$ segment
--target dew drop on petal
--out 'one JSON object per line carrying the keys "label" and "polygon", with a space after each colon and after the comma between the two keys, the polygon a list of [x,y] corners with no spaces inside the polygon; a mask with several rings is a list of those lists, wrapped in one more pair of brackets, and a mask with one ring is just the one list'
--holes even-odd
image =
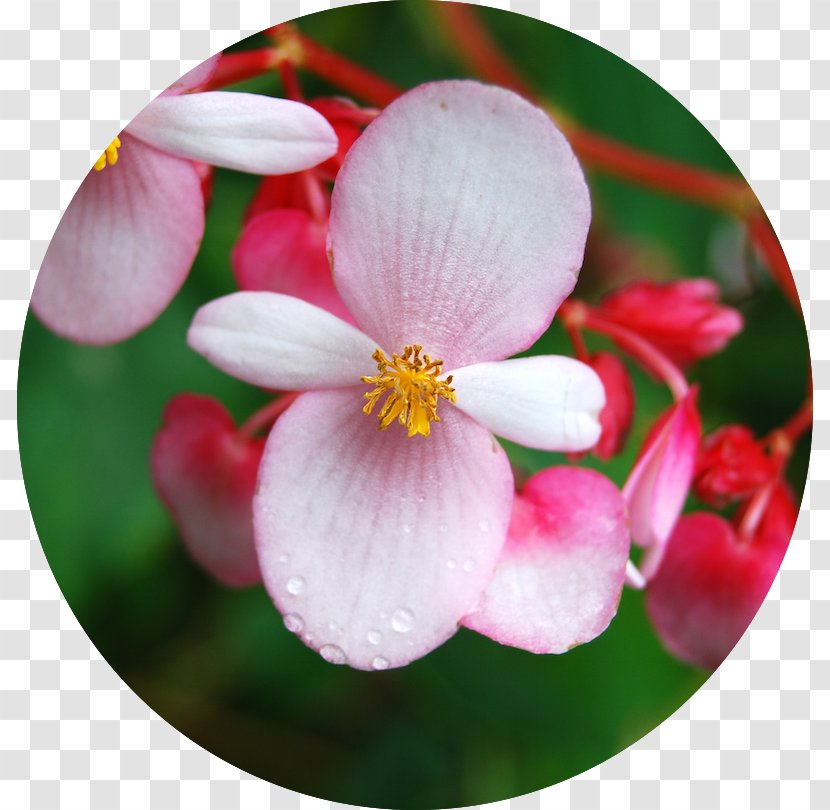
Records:
{"label": "dew drop on petal", "polygon": [[457,561],[453,559],[449,559],[447,562],[447,567],[450,569],[455,569],[458,565]]}
{"label": "dew drop on petal", "polygon": [[375,670],[384,670],[388,668],[390,664],[389,660],[381,656],[376,656],[372,661],[372,668]]}
{"label": "dew drop on petal", "polygon": [[439,532],[444,533],[448,531],[448,525],[443,523],[439,525]]}
{"label": "dew drop on petal", "polygon": [[401,608],[394,612],[391,619],[391,624],[394,631],[401,633],[406,633],[412,630],[415,619],[414,614],[409,609]]}
{"label": "dew drop on petal", "polygon": [[290,613],[285,615],[283,619],[286,629],[293,633],[300,633],[304,628],[304,620],[298,614]]}
{"label": "dew drop on petal", "polygon": [[282,564],[284,564],[288,563],[289,559],[288,555],[284,554],[283,554],[278,557],[278,561]]}
{"label": "dew drop on petal", "polygon": [[382,635],[380,631],[376,630],[369,630],[367,634],[367,639],[369,643],[376,646],[380,644],[382,640]]}
{"label": "dew drop on petal", "polygon": [[322,658],[329,663],[339,665],[345,664],[347,661],[346,653],[337,645],[327,644],[320,648],[319,652]]}
{"label": "dew drop on petal", "polygon": [[474,560],[468,558],[463,564],[463,570],[466,572],[470,572],[474,570],[476,564]]}
{"label": "dew drop on petal", "polygon": [[301,577],[291,577],[286,584],[286,590],[293,595],[298,595],[302,593],[305,588],[305,580]]}
{"label": "dew drop on petal", "polygon": [[404,533],[411,533],[413,529],[413,525],[408,523],[404,523],[406,524],[403,524],[402,529]]}
{"label": "dew drop on petal", "polygon": [[479,520],[479,527],[480,531],[485,532],[489,531],[490,525],[489,521],[485,519]]}
{"label": "dew drop on petal", "polygon": [[342,630],[340,626],[335,622],[329,622],[328,626],[329,630],[337,634],[341,634]]}

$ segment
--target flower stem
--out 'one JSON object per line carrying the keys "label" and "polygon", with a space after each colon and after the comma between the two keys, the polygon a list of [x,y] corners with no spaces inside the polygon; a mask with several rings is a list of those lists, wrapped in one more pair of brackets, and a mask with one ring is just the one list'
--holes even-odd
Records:
{"label": "flower stem", "polygon": [[340,55],[327,49],[305,36],[289,23],[273,27],[269,33],[277,44],[296,54],[292,60],[295,64],[304,68],[334,85],[372,104],[383,107],[403,93],[400,88]]}
{"label": "flower stem", "polygon": [[567,300],[560,308],[560,314],[568,330],[573,329],[584,328],[610,338],[624,351],[654,376],[666,384],[670,390],[675,401],[679,401],[688,393],[689,385],[684,375],[666,356],[650,343],[635,333],[619,325],[606,320],[599,316],[584,302],[576,300]]}
{"label": "flower stem", "polygon": [[214,90],[258,76],[270,71],[286,56],[273,46],[259,49],[222,54],[215,72],[207,86],[207,90]]}
{"label": "flower stem", "polygon": [[286,392],[255,412],[239,427],[238,432],[240,438],[249,439],[265,428],[269,426],[300,396],[300,392]]}
{"label": "flower stem", "polygon": [[774,279],[798,313],[802,311],[798,291],[785,254],[772,226],[764,212],[760,208],[747,217],[746,223],[747,229],[754,246],[764,258]]}

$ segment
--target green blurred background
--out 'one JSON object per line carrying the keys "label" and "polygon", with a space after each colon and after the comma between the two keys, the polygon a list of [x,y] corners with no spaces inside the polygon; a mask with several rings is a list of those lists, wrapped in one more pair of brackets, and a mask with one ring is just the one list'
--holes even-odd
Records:
{"label": "green blurred background", "polygon": [[[159,321],[130,341],[110,348],[85,348],[57,339],[30,316],[24,336],[19,384],[20,441],[27,491],[41,541],[64,595],[95,646],[138,695],[183,733],[220,757],[260,777],[304,793],[352,804],[402,808],[474,805],[534,791],[583,771],[628,746],[671,714],[706,680],[707,674],[679,663],[664,652],[645,618],[641,594],[625,591],[617,618],[600,638],[563,656],[540,657],[498,645],[465,629],[433,654],[401,670],[368,674],[328,665],[289,633],[261,587],[236,592],[215,585],[191,563],[153,489],[147,459],[165,402],[181,391],[215,394],[241,419],[266,401],[265,395],[220,373],[185,347],[185,331],[198,305],[234,289],[228,258],[257,178],[218,170],[204,243],[187,285]],[[717,213],[588,172],[595,213],[588,258],[578,291],[589,299],[633,276],[712,275],[724,284],[728,300],[745,314],[747,327],[725,352],[696,366],[691,377],[701,385],[700,403],[707,428],[738,420],[763,432],[784,421],[800,404],[806,384],[807,347],[804,327],[744,247],[740,227]],[[705,129],[673,98],[629,65],[581,38],[524,16],[483,8],[479,13],[514,62],[544,95],[582,124],[631,144],[718,171],[736,173],[735,166]],[[463,76],[449,39],[439,36],[429,9],[418,3],[380,3],[333,10],[299,20],[302,31],[406,88],[433,79]],[[585,460],[621,484],[650,422],[670,401],[665,391],[635,372],[639,411],[627,452],[609,465]],[[563,457],[510,446],[512,461],[529,472],[563,462]],[[535,348],[543,352],[571,352],[556,323]],[[239,86],[257,92],[281,94],[278,78],[269,75]],[[800,495],[806,471],[806,449],[802,447],[790,470]],[[340,92],[302,75],[307,96]],[[243,48],[265,43],[254,37]]]}

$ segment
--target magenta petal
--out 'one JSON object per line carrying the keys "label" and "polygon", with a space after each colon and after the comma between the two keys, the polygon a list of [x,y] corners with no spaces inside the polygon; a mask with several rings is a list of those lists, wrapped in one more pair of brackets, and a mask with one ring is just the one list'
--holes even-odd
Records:
{"label": "magenta petal", "polygon": [[264,445],[264,438],[241,438],[228,412],[220,403],[208,397],[185,394],[173,399],[166,408],[163,425],[154,442],[152,454],[153,479],[160,495],[172,513],[188,550],[197,562],[221,583],[234,586],[251,585],[261,580],[253,540],[252,503],[258,469]]}
{"label": "magenta petal", "polygon": [[667,541],[681,513],[690,489],[701,433],[701,424],[696,403],[696,390],[690,390],[684,398],[665,413],[645,442],[644,448],[623,488],[630,515],[632,537],[634,542],[647,550],[640,566],[643,575],[648,579],[657,571]]}
{"label": "magenta petal", "polygon": [[263,581],[288,627],[328,660],[362,669],[382,669],[403,665],[426,654],[453,635],[461,618],[475,605],[492,572],[505,538],[513,495],[513,480],[506,454],[487,431],[449,405],[427,437],[409,437],[398,424],[379,432],[376,419],[363,414],[361,388],[305,393],[281,417],[268,438],[254,504],[255,533]]}
{"label": "magenta petal", "polygon": [[559,467],[544,470],[531,478],[521,494],[516,496],[507,540],[494,574],[477,609],[463,620],[464,625],[501,643],[539,653],[563,653],[577,645],[590,641],[606,629],[616,612],[623,584],[630,545],[623,499],[615,485],[596,471],[579,468]]}
{"label": "magenta petal", "polygon": [[566,140],[545,113],[510,91],[469,81],[453,81],[421,85],[388,106],[353,145],[336,180],[332,203],[330,240],[336,286],[359,326],[393,352],[416,342],[450,368],[505,358],[530,346],[549,325],[557,307],[572,289],[581,264],[590,215],[590,203],[582,172]]}
{"label": "magenta petal", "polygon": [[234,273],[241,290],[277,292],[297,297],[324,309],[347,321],[352,320],[335,287],[326,252],[326,229],[304,211],[285,208],[263,212],[246,223],[232,255]]}
{"label": "magenta petal", "polygon": [[117,164],[89,174],[68,206],[43,261],[32,297],[32,309],[49,328],[64,337],[82,343],[105,344],[123,340],[151,323],[160,315],[182,285],[193,262],[204,230],[204,208],[199,175],[191,163],[160,152],[123,133]]}
{"label": "magenta petal", "polygon": [[696,513],[684,517],[679,521],[669,541],[662,564],[648,586],[646,600],[648,614],[665,647],[680,659],[708,669],[716,669],[742,636],[762,603],[775,578],[792,530],[792,523],[787,524],[784,532],[777,532],[775,544],[754,541],[740,542],[730,524],[720,516],[708,513]]}

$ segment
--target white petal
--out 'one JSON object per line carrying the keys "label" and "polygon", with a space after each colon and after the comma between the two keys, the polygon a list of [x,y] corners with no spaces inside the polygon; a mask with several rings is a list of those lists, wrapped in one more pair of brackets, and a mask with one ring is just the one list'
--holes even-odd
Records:
{"label": "white petal", "polygon": [[130,134],[164,151],[217,166],[258,174],[284,174],[311,168],[335,154],[338,141],[333,129],[323,116],[307,105],[288,100],[243,93],[217,91],[156,98],[127,127]]}
{"label": "white petal", "polygon": [[574,359],[560,356],[536,356],[467,366],[451,372],[457,397],[457,406],[496,434],[512,441],[537,449],[561,451],[582,451],[594,445],[600,436],[599,414],[605,403],[604,389],[598,376],[590,367]]}
{"label": "white petal", "polygon": [[476,605],[491,575],[505,539],[513,496],[513,480],[506,454],[488,432],[448,405],[428,437],[409,437],[397,423],[379,432],[376,418],[362,414],[362,389],[311,392],[302,396],[280,417],[267,442],[254,503],[255,535],[263,578],[269,593],[290,627],[300,629],[300,639],[330,660],[366,670],[400,666],[422,656],[454,634],[458,621]]}
{"label": "white petal", "polygon": [[198,311],[188,333],[188,344],[223,371],[252,384],[278,390],[304,390],[359,385],[361,376],[377,373],[372,356],[378,345],[358,330],[323,309],[293,297],[270,292],[239,292],[210,302]]}

